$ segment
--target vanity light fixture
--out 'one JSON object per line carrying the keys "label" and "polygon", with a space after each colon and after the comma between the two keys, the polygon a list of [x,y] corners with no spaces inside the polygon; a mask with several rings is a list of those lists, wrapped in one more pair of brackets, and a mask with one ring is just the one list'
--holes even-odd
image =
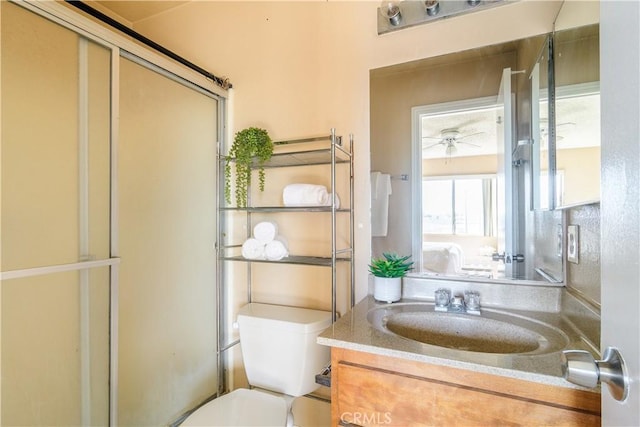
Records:
{"label": "vanity light fixture", "polygon": [[399,25],[402,19],[402,16],[398,2],[392,1],[383,1],[379,10],[382,16],[388,20],[389,24],[393,26]]}
{"label": "vanity light fixture", "polygon": [[381,5],[378,9],[378,35],[394,31],[419,25],[447,17],[451,17],[466,13],[478,11],[520,0],[423,0],[421,1],[409,0],[403,1],[383,1]]}

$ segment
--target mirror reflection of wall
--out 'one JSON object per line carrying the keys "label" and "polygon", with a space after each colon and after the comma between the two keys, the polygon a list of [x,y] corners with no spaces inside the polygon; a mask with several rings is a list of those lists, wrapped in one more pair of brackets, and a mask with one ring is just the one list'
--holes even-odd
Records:
{"label": "mirror reflection of wall", "polygon": [[597,24],[554,32],[555,101],[556,129],[555,141],[556,151],[556,169],[557,207],[588,203],[600,200],[600,112],[599,67],[599,27]]}
{"label": "mirror reflection of wall", "polygon": [[[556,31],[552,36],[553,62],[549,62],[549,49],[545,46],[531,75],[532,92],[538,97],[538,110],[533,112],[533,120],[538,122],[538,133],[534,137],[533,167],[535,176],[534,197],[534,209],[545,210],[599,201],[600,181],[599,177],[600,163],[600,106],[599,83],[599,47],[598,24]],[[554,79],[550,89],[548,82],[548,72],[551,65]],[[554,103],[549,105],[549,90],[553,91]],[[550,107],[553,111],[550,118]]]}
{"label": "mirror reflection of wall", "polygon": [[[599,149],[593,137],[599,137],[599,88],[599,47],[598,32],[599,2],[564,2],[554,24],[553,42],[555,54],[553,59],[555,111],[550,120],[552,125],[545,128],[543,120],[539,126],[532,124],[533,140],[540,141],[540,137],[536,138],[536,129],[544,136],[553,135],[551,155],[551,174],[545,170],[543,160],[536,168],[535,159],[536,149],[532,159],[534,176],[540,176],[544,179],[534,181],[534,194],[549,194],[548,198],[537,199],[533,213],[534,233],[530,238],[536,249],[533,261],[535,270],[557,280],[564,281],[568,288],[577,288],[583,297],[587,296],[595,301],[599,300],[599,247],[599,208],[597,204],[585,205],[599,199]],[[578,225],[581,231],[580,256],[590,261],[577,264],[565,261],[566,225]],[[543,81],[540,85],[540,117],[549,118],[547,101],[549,97],[546,85]],[[539,66],[541,79],[547,74],[547,58],[543,58]],[[589,125],[588,136],[581,134],[579,122],[585,122]],[[589,140],[588,146],[574,149],[569,147]],[[579,110],[575,109],[575,104],[582,105]]]}
{"label": "mirror reflection of wall", "polygon": [[[485,153],[477,156],[462,156],[479,143],[478,137],[489,130],[446,123],[433,120],[433,127],[425,130],[424,136],[432,138],[434,151],[423,160],[411,158],[412,129],[411,124],[413,107],[492,97],[498,93],[503,69],[526,70],[528,72],[513,75],[512,82],[517,100],[518,120],[517,131],[519,139],[521,129],[530,130],[528,107],[522,107],[529,99],[528,71],[532,66],[544,40],[543,35],[530,38],[372,70],[370,74],[371,116],[371,170],[387,173],[392,176],[392,193],[389,202],[388,235],[372,238],[372,255],[379,256],[384,250],[407,254],[412,253],[411,225],[415,218],[423,218],[422,206],[416,206],[412,196],[411,179],[405,181],[393,178],[410,174],[413,161],[424,162],[424,180],[458,180],[483,176],[491,177],[496,174],[497,164],[496,154]],[[446,233],[429,235],[429,241],[435,243],[457,243],[462,249],[462,258],[470,260],[467,264],[491,263],[489,251],[495,248],[495,236],[483,225],[483,235],[465,235],[465,243],[461,244]],[[516,216],[525,215],[524,196],[518,196]],[[447,142],[461,139],[470,144],[454,144],[455,150]],[[460,217],[453,219],[452,225],[464,220]],[[480,215],[476,212],[472,216],[477,223]],[[491,222],[495,221],[488,217],[481,220]],[[523,123],[519,116],[528,117]],[[458,216],[458,211],[447,214]],[[481,207],[483,213],[489,208]],[[495,117],[492,124],[495,130]],[[480,134],[466,137],[472,133]]]}
{"label": "mirror reflection of wall", "polygon": [[549,82],[550,52],[551,34],[545,41],[536,63],[530,75],[532,99],[532,148],[533,192],[533,205],[535,210],[547,210],[554,206],[553,198],[556,192],[549,192],[549,187],[555,183],[549,176],[550,164],[555,158],[549,159],[549,141],[553,134],[552,123],[549,118]]}

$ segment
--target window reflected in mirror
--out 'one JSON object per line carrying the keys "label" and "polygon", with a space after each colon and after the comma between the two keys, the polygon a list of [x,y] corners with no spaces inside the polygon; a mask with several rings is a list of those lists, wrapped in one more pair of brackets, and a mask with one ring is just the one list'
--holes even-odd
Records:
{"label": "window reflected in mirror", "polygon": [[430,106],[416,107],[414,118],[418,123],[419,131],[416,142],[416,149],[421,151],[421,229],[422,271],[428,273],[488,277],[497,277],[504,269],[504,264],[493,260],[492,255],[498,251],[499,217],[497,174],[498,170],[498,124],[502,123],[496,103],[497,97],[488,97]]}
{"label": "window reflected in mirror", "polygon": [[492,254],[496,251],[497,213],[497,190],[495,175],[460,175],[452,177],[423,177],[422,195],[423,269],[428,272],[459,274],[470,272],[487,273],[492,270]]}
{"label": "window reflected in mirror", "polygon": [[495,192],[496,188],[495,176],[479,177],[469,177],[464,175],[455,177],[442,177],[424,178],[422,187],[423,197],[423,233],[428,234],[483,236],[493,236],[497,221]]}

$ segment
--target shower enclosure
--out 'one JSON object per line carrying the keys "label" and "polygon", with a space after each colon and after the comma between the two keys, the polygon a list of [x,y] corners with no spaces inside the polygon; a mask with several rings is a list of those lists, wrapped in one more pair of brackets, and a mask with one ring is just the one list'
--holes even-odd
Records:
{"label": "shower enclosure", "polygon": [[164,425],[217,391],[215,262],[216,186],[216,150],[222,134],[226,91],[213,89],[176,65],[76,15],[56,3],[1,2],[1,33],[1,280],[1,402],[0,425]]}

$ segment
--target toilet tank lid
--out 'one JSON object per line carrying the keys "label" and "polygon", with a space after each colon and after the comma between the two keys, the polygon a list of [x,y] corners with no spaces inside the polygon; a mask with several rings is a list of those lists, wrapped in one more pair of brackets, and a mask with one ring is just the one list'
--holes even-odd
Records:
{"label": "toilet tank lid", "polygon": [[241,318],[250,324],[252,318],[263,323],[267,321],[271,322],[273,327],[304,333],[322,331],[331,325],[331,312],[295,307],[257,303],[249,303],[241,308],[238,313],[238,320],[242,328]]}

